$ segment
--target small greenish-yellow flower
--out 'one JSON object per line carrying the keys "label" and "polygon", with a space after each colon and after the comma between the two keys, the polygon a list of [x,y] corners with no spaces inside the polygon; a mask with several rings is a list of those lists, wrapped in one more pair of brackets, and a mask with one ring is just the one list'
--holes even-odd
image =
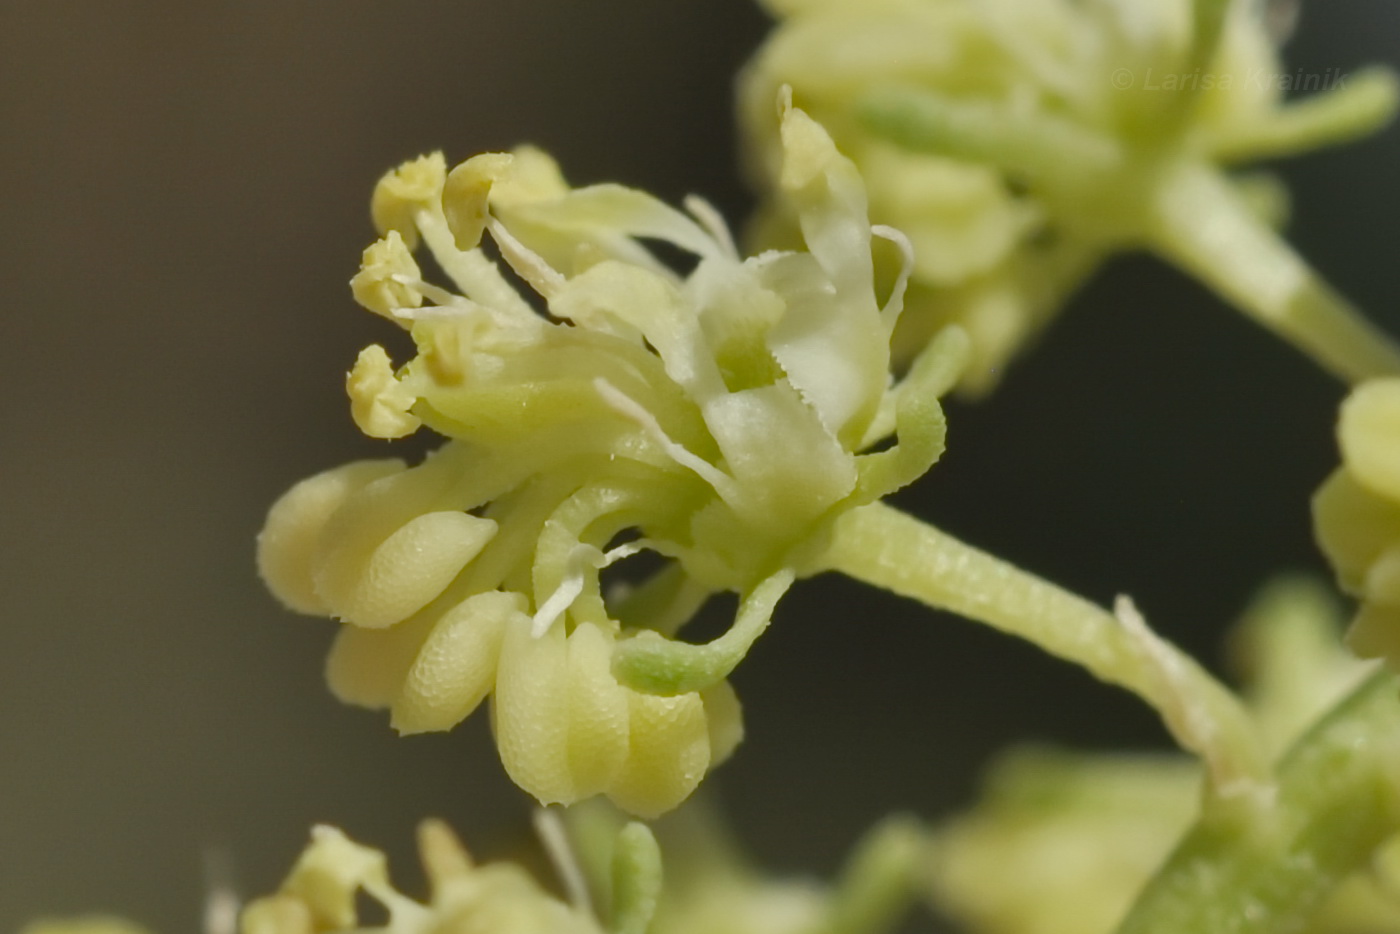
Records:
{"label": "small greenish-yellow flower", "polygon": [[124,919],[101,915],[41,920],[29,923],[21,930],[20,934],[148,934],[147,929]]}
{"label": "small greenish-yellow flower", "polygon": [[1393,666],[1400,666],[1400,378],[1370,381],[1355,389],[1342,406],[1338,430],[1343,464],[1318,490],[1313,503],[1316,532],[1321,547],[1335,569],[1343,588],[1362,601],[1348,638],[1351,647],[1365,657],[1383,657]]}
{"label": "small greenish-yellow flower", "polygon": [[[1046,749],[1020,749],[995,762],[981,800],[971,812],[948,823],[938,833],[928,879],[933,902],[974,934],[1107,934],[1120,922],[1140,891],[1198,815],[1201,802],[1200,764],[1178,755],[1085,754]],[[1278,758],[1320,716],[1366,677],[1372,667],[1356,660],[1339,645],[1340,612],[1325,587],[1303,580],[1282,580],[1268,585],[1249,609],[1232,642],[1248,684],[1245,696],[1269,753]],[[1361,872],[1341,885],[1305,929],[1312,934],[1400,931],[1400,911],[1373,878]]]}
{"label": "small greenish-yellow flower", "polygon": [[[667,863],[654,921],[646,934],[881,934],[896,929],[916,899],[916,882],[927,856],[927,833],[917,821],[907,817],[889,817],[868,831],[855,847],[838,878],[828,883],[810,878],[773,876],[754,865],[719,815],[703,801],[690,803],[656,824],[657,838]],[[570,809],[567,818],[585,872],[597,888],[605,890],[611,844],[621,820],[605,808],[586,805]]]}
{"label": "small greenish-yellow flower", "polygon": [[[756,233],[766,242],[781,242],[793,216],[779,185],[780,150],[765,114],[775,88],[790,84],[798,102],[826,126],[869,181],[872,217],[906,232],[918,258],[900,341],[917,345],[939,322],[958,321],[973,337],[973,359],[962,385],[975,392],[994,385],[1006,363],[1111,251],[1146,247],[1171,260],[1342,375],[1357,378],[1400,371],[1400,356],[1323,285],[1259,215],[1279,215],[1277,185],[1225,175],[1225,169],[1246,160],[1285,155],[1365,134],[1388,119],[1396,102],[1395,80],[1386,72],[1303,74],[1282,69],[1264,4],[1185,0],[764,0],[779,25],[741,80],[740,116],[750,142],[751,168],[766,198]],[[1318,91],[1299,102],[1284,102],[1289,91]]]}
{"label": "small greenish-yellow flower", "polygon": [[[712,208],[693,200],[683,214],[638,191],[611,184],[571,189],[549,157],[534,149],[475,157],[449,171],[440,156],[423,157],[387,174],[376,190],[372,212],[383,233],[352,283],[360,301],[408,330],[417,354],[397,368],[379,345],[363,350],[347,380],[355,422],[372,437],[397,438],[425,425],[450,440],[418,466],[387,458],[346,465],[299,483],[273,507],[260,539],[259,564],[266,582],[289,607],[344,623],[328,663],[331,688],[347,702],[389,709],[400,732],[450,729],[490,695],[496,739],[506,769],[516,782],[546,804],[604,794],[633,813],[656,814],[683,800],[741,737],[738,704],[725,679],[769,621],[773,608],[837,516],[913,480],[942,452],[943,419],[935,396],[953,380],[962,339],[955,331],[939,339],[897,387],[890,378],[890,336],[901,308],[903,283],[876,297],[871,236],[905,242],[897,232],[870,226],[862,180],[819,125],[788,105],[781,112],[782,185],[800,226],[805,249],[740,258]],[[734,626],[711,644],[692,645],[671,638],[709,595],[726,590],[742,596]],[[639,586],[603,588],[600,571],[644,549],[666,558],[665,567]],[[421,241],[457,288],[452,292],[424,281],[408,249]],[[646,243],[661,240],[694,258],[689,274],[675,273]],[[527,300],[480,245],[483,235],[537,299]],[[898,443],[874,454],[861,452],[897,432]]]}
{"label": "small greenish-yellow flower", "polygon": [[[353,842],[339,830],[324,826],[315,829],[310,843],[276,894],[255,900],[243,909],[240,920],[241,934],[351,934],[355,932],[397,934],[603,934],[603,928],[587,909],[561,901],[544,890],[527,871],[513,863],[476,864],[449,829],[440,822],[426,821],[419,829],[420,854],[431,886],[431,897],[423,903],[402,894],[390,882],[384,853]],[[359,901],[362,893],[380,904],[388,913],[387,923],[362,924]]]}

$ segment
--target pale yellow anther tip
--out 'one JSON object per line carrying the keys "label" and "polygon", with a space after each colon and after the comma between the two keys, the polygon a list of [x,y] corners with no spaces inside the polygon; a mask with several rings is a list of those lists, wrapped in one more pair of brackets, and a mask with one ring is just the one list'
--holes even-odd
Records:
{"label": "pale yellow anther tip", "polygon": [[468,851],[456,833],[441,819],[428,819],[421,822],[417,829],[417,842],[421,860],[430,882],[436,890],[470,874],[474,864]]}
{"label": "pale yellow anther tip", "polygon": [[394,313],[405,308],[421,307],[423,296],[417,289],[404,283],[401,279],[417,280],[421,278],[421,272],[399,230],[391,230],[363,252],[360,270],[350,281],[353,297],[366,309],[403,325]]}
{"label": "pale yellow anther tip", "polygon": [[507,175],[514,160],[512,155],[504,153],[486,153],[471,158],[455,167],[447,176],[442,192],[442,208],[457,247],[462,250],[469,250],[478,246],[486,225],[492,187]]}
{"label": "pale yellow anther tip", "polygon": [[347,376],[346,388],[351,401],[352,415],[356,424],[367,436],[384,439],[400,438],[412,433],[421,425],[421,421],[409,411],[417,400],[415,394],[398,381],[387,353],[383,347],[376,344],[361,350],[354,366]]}
{"label": "pale yellow anther tip", "polygon": [[391,231],[398,231],[409,249],[416,248],[418,241],[418,231],[414,215],[418,210],[432,206],[441,193],[446,175],[446,162],[442,152],[435,152],[406,162],[382,176],[375,188],[371,200],[371,216],[376,229],[383,235]]}

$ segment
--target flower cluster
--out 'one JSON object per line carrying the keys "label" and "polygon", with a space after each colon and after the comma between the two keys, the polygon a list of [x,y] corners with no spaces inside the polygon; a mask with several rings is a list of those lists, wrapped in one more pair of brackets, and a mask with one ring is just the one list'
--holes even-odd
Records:
{"label": "flower cluster", "polygon": [[1082,3],[1060,0],[766,0],[779,26],[743,76],[740,107],[755,177],[768,198],[757,230],[761,240],[780,243],[792,226],[789,204],[774,182],[781,158],[765,112],[775,86],[792,85],[799,103],[825,124],[869,180],[872,216],[907,233],[919,257],[899,343],[916,347],[942,322],[960,322],[973,336],[973,360],[962,385],[973,392],[991,388],[1010,359],[1111,251],[1145,246],[1168,258],[1345,377],[1397,371],[1400,356],[1384,343],[1347,335],[1369,332],[1268,228],[1287,210],[1283,191],[1267,177],[1227,178],[1222,169],[1246,160],[1284,155],[1369,132],[1390,117],[1396,101],[1394,78],[1379,70],[1349,76],[1299,103],[1285,103],[1276,46],[1279,26],[1264,13],[1265,4],[1146,0]]}
{"label": "flower cluster", "polygon": [[1342,464],[1316,493],[1313,505],[1317,539],[1337,573],[1343,588],[1363,601],[1348,636],[1351,647],[1365,657],[1383,657],[1393,666],[1400,666],[1400,379],[1370,381],[1356,389],[1342,406],[1339,429]]}
{"label": "flower cluster", "polygon": [[[255,900],[243,909],[240,920],[241,934],[347,934],[358,931],[374,931],[383,934],[429,934],[440,931],[527,934],[603,934],[603,929],[591,913],[579,906],[570,905],[550,895],[520,865],[504,862],[477,866],[449,828],[440,822],[426,821],[419,829],[419,847],[432,892],[426,905],[401,894],[390,882],[384,853],[353,842],[335,827],[315,827],[310,843],[276,894]],[[388,913],[387,924],[362,927],[357,900],[362,892],[383,906]]]}
{"label": "flower cluster", "polygon": [[[260,539],[259,566],[270,588],[291,608],[343,622],[328,665],[332,690],[345,701],[389,709],[400,732],[450,729],[489,695],[500,754],[510,777],[542,802],[572,802],[601,793],[635,814],[659,814],[683,800],[741,738],[738,705],[725,679],[769,621],[775,603],[820,544],[831,519],[909,482],[926,470],[942,450],[943,422],[936,395],[955,379],[959,334],[938,341],[897,387],[890,381],[890,336],[901,308],[902,282],[881,303],[873,283],[871,235],[904,241],[895,231],[870,227],[862,181],[822,128],[799,110],[782,106],[782,184],[800,225],[806,249],[740,258],[712,208],[692,199],[689,217],[640,192],[611,184],[571,189],[549,157],[534,149],[476,156],[449,171],[439,155],[420,158],[384,176],[371,207],[383,237],[366,251],[352,290],[362,304],[408,330],[417,354],[397,370],[380,345],[363,350],[347,380],[355,421],[368,436],[396,439],[426,425],[450,440],[418,466],[385,459],[349,464],[299,483],[273,507]],[[709,595],[725,590],[742,595],[734,626],[714,642],[695,646],[672,638]],[[666,566],[639,586],[603,588],[599,571],[644,549],[664,557]],[[643,241],[662,241],[695,258],[687,276],[669,269]],[[411,251],[422,242],[457,291],[427,283]],[[512,274],[538,294],[547,314],[540,314],[482,248],[485,232]],[[898,431],[899,443],[875,453],[859,452]]]}

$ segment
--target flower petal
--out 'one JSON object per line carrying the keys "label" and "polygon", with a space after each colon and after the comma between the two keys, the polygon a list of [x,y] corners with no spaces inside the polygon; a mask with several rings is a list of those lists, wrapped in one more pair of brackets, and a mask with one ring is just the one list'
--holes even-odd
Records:
{"label": "flower petal", "polygon": [[331,611],[313,585],[313,570],[323,550],[323,533],[332,517],[350,497],[376,480],[401,472],[406,465],[399,459],[358,461],[315,475],[296,484],[274,503],[257,541],[257,562],[259,573],[276,598],[291,609],[307,614],[328,615]]}
{"label": "flower petal", "polygon": [[521,616],[506,627],[492,705],[494,731],[502,762],[511,779],[543,804],[572,803],[578,798],[568,752],[569,714],[568,648],[563,627],[558,625],[535,639],[529,617]]}
{"label": "flower petal", "polygon": [[704,705],[699,693],[665,697],[629,692],[631,730],[628,760],[607,793],[609,798],[622,809],[641,817],[655,817],[677,806],[693,792],[704,776],[711,760],[708,728]]}
{"label": "flower petal", "polygon": [[527,604],[522,594],[489,591],[472,596],[448,612],[434,626],[409,670],[401,692],[393,703],[391,725],[401,734],[449,730],[470,715],[494,687],[505,628],[524,613]]}
{"label": "flower petal", "polygon": [[623,766],[629,754],[629,709],[628,692],[617,682],[611,671],[613,639],[592,623],[580,623],[568,638],[568,667],[569,721],[568,744],[569,761],[578,799],[586,798],[605,791]]}

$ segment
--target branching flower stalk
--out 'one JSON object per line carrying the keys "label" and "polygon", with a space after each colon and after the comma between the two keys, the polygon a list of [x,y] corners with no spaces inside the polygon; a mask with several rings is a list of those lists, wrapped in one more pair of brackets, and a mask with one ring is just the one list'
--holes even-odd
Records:
{"label": "branching flower stalk", "polygon": [[1226,931],[1250,934],[1298,929],[1340,882],[1371,861],[1380,845],[1400,830],[1400,680],[1388,672],[1375,675],[1298,742],[1278,766],[1278,794],[1271,807],[1242,823],[1220,825],[1204,820],[1189,834],[1135,904],[1118,934],[1165,934],[1182,931]]}
{"label": "branching flower stalk", "polygon": [[[874,3],[770,0],[781,25],[746,71],[742,107],[759,178],[773,171],[771,134],[758,116],[774,85],[786,83],[872,179],[875,218],[907,231],[919,255],[906,330],[914,346],[940,321],[959,321],[974,335],[974,359],[966,387],[979,392],[993,386],[1010,357],[1041,327],[1102,259],[1119,250],[1145,248],[1174,263],[1347,382],[1400,372],[1398,347],[1317,275],[1273,230],[1284,194],[1272,180],[1229,173],[1242,163],[1294,154],[1362,136],[1387,123],[1397,106],[1397,80],[1384,68],[1362,71],[1297,102],[1283,102],[1288,83],[1261,3],[1201,0],[1116,0],[1099,4],[1059,0],[880,0]],[[765,237],[780,237],[788,215],[779,196],[766,207]]]}
{"label": "branching flower stalk", "polygon": [[841,517],[822,566],[943,610],[948,610],[1032,642],[1053,655],[1075,663],[1102,680],[1130,690],[1156,708],[1180,745],[1202,756],[1210,771],[1210,799],[1229,799],[1246,808],[1272,795],[1267,763],[1254,726],[1236,696],[1190,659],[1151,633],[1128,603],[1115,615],[993,556],[972,548],[921,521],[880,504]]}

